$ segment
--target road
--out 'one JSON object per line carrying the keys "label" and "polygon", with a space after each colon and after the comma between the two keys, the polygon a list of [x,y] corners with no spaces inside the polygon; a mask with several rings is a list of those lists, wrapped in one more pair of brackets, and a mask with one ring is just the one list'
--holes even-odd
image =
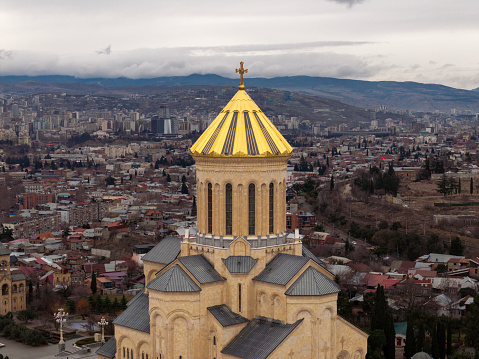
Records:
{"label": "road", "polygon": [[[94,348],[90,354],[81,356],[73,355],[68,355],[64,357],[55,357],[58,352],[58,345],[54,344],[38,347],[33,347],[26,345],[1,337],[0,338],[0,343],[7,345],[0,349],[0,353],[5,357],[7,356],[11,359],[51,359],[66,358],[70,359],[83,358],[95,358],[99,357],[94,352],[99,348]],[[72,352],[76,350],[73,345],[79,338],[66,341],[66,351]]]}

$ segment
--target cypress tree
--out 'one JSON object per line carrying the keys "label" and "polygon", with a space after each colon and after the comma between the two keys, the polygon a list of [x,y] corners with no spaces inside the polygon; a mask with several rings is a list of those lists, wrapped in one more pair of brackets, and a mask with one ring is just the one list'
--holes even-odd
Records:
{"label": "cypress tree", "polygon": [[452,352],[452,329],[451,322],[452,321],[448,320],[447,325],[447,330],[446,349],[446,353],[448,357]]}
{"label": "cypress tree", "polygon": [[386,344],[384,348],[384,354],[386,359],[395,359],[395,332],[393,320],[392,315],[388,313],[388,314],[385,321],[385,331],[384,329],[386,336]]}
{"label": "cypress tree", "polygon": [[423,351],[424,349],[425,335],[425,331],[423,323],[421,323],[419,327],[418,337],[417,339],[416,348],[417,352]]}
{"label": "cypress tree", "polygon": [[433,324],[432,327],[432,334],[431,332],[432,337],[431,350],[431,354],[432,358],[437,359],[439,358],[438,338],[437,333],[437,328],[436,324]]}
{"label": "cypress tree", "polygon": [[334,179],[333,175],[331,175],[330,186],[330,190],[331,192],[334,188]]}
{"label": "cypress tree", "polygon": [[97,292],[97,288],[96,275],[94,271],[92,274],[91,282],[91,286],[90,288],[92,293],[95,294]]}
{"label": "cypress tree", "polygon": [[472,196],[473,192],[473,179],[471,176],[470,181],[470,193]]}
{"label": "cypress tree", "polygon": [[445,326],[443,322],[442,321],[438,321],[437,328],[437,333],[438,349],[439,359],[445,359],[446,349],[446,339]]}
{"label": "cypress tree", "polygon": [[405,355],[406,359],[410,359],[416,352],[416,344],[414,331],[414,327],[411,322],[412,321],[408,321],[407,326],[406,336]]}
{"label": "cypress tree", "polygon": [[127,305],[127,301],[126,300],[125,295],[123,295],[120,303],[120,308],[122,309],[126,309]]}

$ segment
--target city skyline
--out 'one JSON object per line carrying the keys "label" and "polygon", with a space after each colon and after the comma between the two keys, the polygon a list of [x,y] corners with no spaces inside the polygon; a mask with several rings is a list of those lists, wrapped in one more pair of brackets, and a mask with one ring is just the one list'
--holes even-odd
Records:
{"label": "city skyline", "polygon": [[0,38],[0,75],[71,75],[79,77],[112,77],[147,78],[163,76],[216,73],[223,76],[234,77],[234,69],[240,59],[250,68],[249,77],[269,77],[293,75],[322,76],[377,81],[382,80],[436,83],[459,88],[471,89],[479,87],[478,60],[479,50],[473,46],[479,32],[474,16],[479,8],[479,3],[469,0],[461,1],[459,5],[450,1],[439,1],[345,0],[302,1],[294,3],[264,1],[260,3],[245,1],[240,3],[209,1],[194,3],[183,1],[160,3],[144,0],[134,4],[124,1],[84,1],[80,3],[55,1],[39,2],[26,0],[22,1],[1,1],[0,32],[7,35]]}

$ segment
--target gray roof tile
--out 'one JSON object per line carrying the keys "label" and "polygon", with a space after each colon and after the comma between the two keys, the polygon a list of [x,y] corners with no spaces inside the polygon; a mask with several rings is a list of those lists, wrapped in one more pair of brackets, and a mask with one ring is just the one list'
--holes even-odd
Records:
{"label": "gray roof tile", "polygon": [[194,292],[201,291],[201,289],[187,273],[177,264],[162,273],[148,284],[147,288],[160,291],[169,292]]}
{"label": "gray roof tile", "polygon": [[11,254],[11,253],[7,247],[2,243],[0,243],[0,255],[4,255]]}
{"label": "gray roof tile", "polygon": [[248,322],[248,319],[243,317],[239,314],[232,312],[230,308],[224,304],[218,305],[207,308],[211,313],[223,327]]}
{"label": "gray roof tile", "polygon": [[310,259],[304,257],[280,253],[279,253],[268,263],[263,271],[259,275],[254,278],[254,280],[266,282],[275,284],[286,285]]}
{"label": "gray roof tile", "polygon": [[136,330],[148,333],[150,332],[149,300],[147,293],[142,293],[142,295],[135,299],[135,300],[132,304],[128,306],[126,310],[117,317],[113,322],[113,324],[122,326],[130,328]]}
{"label": "gray roof tile", "polygon": [[221,281],[225,279],[215,270],[213,266],[204,255],[195,255],[177,258],[184,266],[195,278],[199,283],[208,283],[212,282]]}
{"label": "gray roof tile", "polygon": [[96,352],[96,354],[104,356],[110,358],[114,358],[116,354],[117,349],[116,346],[116,341],[115,337],[111,337],[108,341],[101,346]]}
{"label": "gray roof tile", "polygon": [[285,293],[286,295],[297,296],[319,296],[329,294],[336,293],[340,291],[339,286],[333,281],[321,273],[316,269],[312,267],[308,267],[301,275],[290,287]]}
{"label": "gray roof tile", "polygon": [[157,263],[168,264],[176,259],[181,250],[181,238],[176,237],[172,236],[167,236],[161,241],[145,255],[142,259],[144,261],[148,261]]}
{"label": "gray roof tile", "polygon": [[230,273],[249,273],[256,263],[257,263],[258,259],[255,259],[250,256],[231,256],[222,260]]}
{"label": "gray roof tile", "polygon": [[311,259],[320,265],[324,268],[326,268],[327,267],[325,263],[318,258],[308,249],[303,245],[302,248],[302,255],[307,258]]}
{"label": "gray roof tile", "polygon": [[26,278],[24,274],[22,273],[11,274],[12,281],[17,281],[26,280]]}
{"label": "gray roof tile", "polygon": [[266,359],[289,335],[304,319],[299,320],[293,324],[285,324],[281,322],[267,318],[261,317],[257,317],[250,322],[243,330],[224,347],[221,353],[245,359]]}

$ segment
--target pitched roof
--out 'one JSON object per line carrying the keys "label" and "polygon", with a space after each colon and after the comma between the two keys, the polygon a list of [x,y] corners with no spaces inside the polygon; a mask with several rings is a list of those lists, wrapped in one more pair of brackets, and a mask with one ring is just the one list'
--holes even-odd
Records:
{"label": "pitched roof", "polygon": [[248,322],[248,319],[243,317],[239,314],[232,312],[230,308],[224,304],[218,305],[207,308],[220,324],[224,327],[237,324]]}
{"label": "pitched roof", "polygon": [[0,243],[0,255],[9,255],[11,253],[3,243]]}
{"label": "pitched roof", "polygon": [[143,293],[137,297],[135,301],[128,306],[126,310],[117,317],[113,322],[114,324],[130,328],[136,330],[148,333],[150,332],[150,325],[149,304],[148,293]]}
{"label": "pitched roof", "polygon": [[309,259],[305,257],[279,253],[268,263],[263,271],[257,276],[253,278],[254,280],[266,282],[275,284],[286,285],[309,260]]}
{"label": "pitched roof", "polygon": [[250,322],[243,330],[224,347],[221,353],[245,359],[264,359],[268,357],[289,335],[304,319],[299,320],[293,324],[284,324],[283,322],[263,317],[257,317]]}
{"label": "pitched roof", "polygon": [[287,156],[291,154],[292,148],[281,134],[251,98],[244,90],[239,90],[195,143],[191,148],[192,155],[223,157],[254,157]]}
{"label": "pitched roof", "polygon": [[231,256],[227,258],[222,260],[226,267],[230,273],[249,273],[253,266],[257,263],[258,259],[255,259],[250,256]]}
{"label": "pitched roof", "polygon": [[297,296],[320,296],[340,292],[339,286],[335,282],[330,279],[313,267],[309,267],[301,275],[290,287],[285,293],[286,295]]}
{"label": "pitched roof", "polygon": [[14,273],[16,274],[12,274],[11,277],[12,281],[17,281],[26,280],[26,276],[22,273]]}
{"label": "pitched roof", "polygon": [[96,354],[101,355],[105,357],[112,358],[114,358],[116,354],[116,338],[113,336],[96,351]]}
{"label": "pitched roof", "polygon": [[169,292],[196,292],[201,290],[201,289],[178,264],[176,264],[161,274],[153,280],[147,285],[147,288],[160,291]]}
{"label": "pitched roof", "polygon": [[171,236],[167,236],[161,241],[145,255],[142,259],[144,261],[148,261],[157,263],[168,264],[175,260],[181,250],[181,239],[177,237]]}
{"label": "pitched roof", "polygon": [[198,282],[202,283],[207,283],[225,280],[214,268],[204,255],[200,255],[196,255],[181,257],[178,259],[185,267],[195,278]]}
{"label": "pitched roof", "polygon": [[326,268],[326,264],[321,260],[315,256],[312,252],[303,245],[302,248],[302,255],[307,258],[311,259],[315,262],[320,265],[324,268]]}

